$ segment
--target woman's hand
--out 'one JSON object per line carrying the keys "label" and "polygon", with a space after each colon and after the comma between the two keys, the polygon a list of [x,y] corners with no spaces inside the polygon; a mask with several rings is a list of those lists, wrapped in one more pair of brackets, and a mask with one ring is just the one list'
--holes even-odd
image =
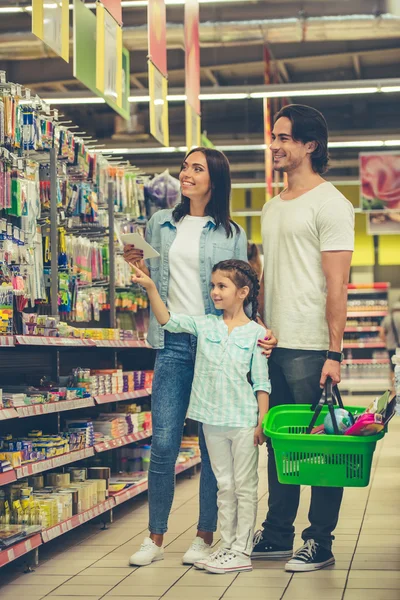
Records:
{"label": "woman's hand", "polygon": [[143,255],[143,251],[139,249],[136,249],[134,245],[124,245],[123,257],[126,262],[137,266],[141,269],[144,264]]}
{"label": "woman's hand", "polygon": [[278,341],[274,336],[271,331],[267,329],[266,332],[264,339],[258,340],[258,346],[262,348],[263,352],[261,353],[263,354],[268,358],[269,358],[273,350],[276,346],[278,342]]}
{"label": "woman's hand", "polygon": [[134,245],[124,245],[124,250],[123,255],[124,259],[130,266],[134,266],[138,267],[141,271],[147,275],[149,275],[149,271],[147,268],[143,259],[143,251],[139,249],[136,249]]}
{"label": "woman's hand", "polygon": [[266,441],[266,437],[263,432],[261,424],[255,428],[254,435],[254,446],[263,445]]}
{"label": "woman's hand", "polygon": [[132,281],[140,285],[147,290],[152,290],[150,289],[155,288],[155,284],[149,276],[143,271],[133,264],[131,264],[131,266],[133,270]]}

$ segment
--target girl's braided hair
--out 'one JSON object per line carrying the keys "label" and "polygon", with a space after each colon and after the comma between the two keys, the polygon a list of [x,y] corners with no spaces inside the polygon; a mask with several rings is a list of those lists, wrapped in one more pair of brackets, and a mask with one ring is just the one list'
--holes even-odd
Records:
{"label": "girl's braided hair", "polygon": [[257,320],[258,304],[258,298],[260,287],[258,276],[250,264],[244,261],[233,259],[229,260],[225,260],[215,264],[212,270],[213,273],[219,270],[228,273],[229,277],[237,288],[248,286],[250,291],[244,302],[245,307],[246,306],[251,303],[252,309],[251,320]]}

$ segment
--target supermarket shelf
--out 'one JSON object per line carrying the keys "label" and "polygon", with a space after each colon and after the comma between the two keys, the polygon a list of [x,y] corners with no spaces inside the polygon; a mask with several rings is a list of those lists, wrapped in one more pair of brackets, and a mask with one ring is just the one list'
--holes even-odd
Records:
{"label": "supermarket shelf", "polygon": [[358,326],[354,326],[350,327],[346,327],[344,331],[348,333],[353,332],[378,332],[382,329],[381,328],[376,326],[362,327],[363,326],[356,327]]}
{"label": "supermarket shelf", "polygon": [[126,400],[133,400],[138,398],[145,397],[151,395],[151,389],[142,389],[144,390],[139,390],[131,392],[127,392],[115,394],[100,395],[94,396],[96,404],[105,404],[114,402],[118,402]]}
{"label": "supermarket shelf", "polygon": [[113,495],[113,499],[115,500],[115,505],[119,505],[127,501],[148,490],[148,480],[146,480],[134,485],[127,489],[122,491],[117,494]]}
{"label": "supermarket shelf", "polygon": [[378,317],[384,317],[389,313],[386,311],[358,311],[354,312],[348,312],[347,314],[347,318]]}
{"label": "supermarket shelf", "polygon": [[0,486],[3,486],[16,481],[17,477],[14,469],[11,470],[3,473],[0,473]]}
{"label": "supermarket shelf", "polygon": [[45,414],[49,414],[72,410],[95,406],[94,400],[91,396],[90,398],[86,398],[62,401],[46,404],[42,404],[20,407],[15,409],[19,418],[23,418]]}
{"label": "supermarket shelf", "polygon": [[87,522],[112,509],[115,505],[113,498],[109,498],[93,507],[58,524],[42,531],[42,539],[44,543],[48,542]]}
{"label": "supermarket shelf", "polygon": [[[146,480],[118,493],[113,496],[116,505],[119,505],[144,492],[148,490],[148,481]],[[197,465],[201,462],[201,456],[196,456],[182,463],[176,465],[175,469],[175,473],[179,474]]]}
{"label": "supermarket shelf", "polygon": [[42,543],[41,535],[38,533],[26,539],[19,542],[11,547],[0,552],[0,568],[10,563],[16,559],[39,547]]}
{"label": "supermarket shelf", "polygon": [[343,346],[344,349],[348,349],[367,348],[384,348],[386,347],[384,343],[382,342],[364,342],[366,343],[359,342],[349,343],[351,342],[347,343],[344,343]]}
{"label": "supermarket shelf", "polygon": [[0,421],[5,420],[17,418],[19,416],[15,408],[7,408],[5,409],[0,409]]}
{"label": "supermarket shelf", "polygon": [[367,295],[386,294],[387,292],[387,288],[380,288],[370,289],[366,288],[364,289],[348,289],[348,295]]}
{"label": "supermarket shelf", "polygon": [[18,345],[39,346],[73,347],[86,347],[95,345],[92,340],[76,338],[43,337],[37,336],[32,336],[16,335],[16,342]]}
{"label": "supermarket shelf", "polygon": [[[2,567],[23,555],[48,542],[95,518],[119,505],[148,490],[148,481],[145,480],[113,496],[91,508],[64,521],[52,527],[43,530],[41,534],[37,534],[18,543],[10,548],[0,552],[0,567]],[[201,462],[200,456],[197,456],[177,465],[175,471],[179,474],[195,466]]]}
{"label": "supermarket shelf", "polygon": [[98,340],[75,338],[46,337],[40,336],[18,335],[16,336],[0,336],[0,346],[12,346],[16,345],[23,346],[39,346],[43,347],[47,346],[54,347],[95,347],[118,348],[142,348],[151,349],[152,347],[145,340],[129,340],[125,341],[115,340]]}
{"label": "supermarket shelf", "polygon": [[146,341],[138,340],[121,341],[115,340],[93,340],[95,347],[101,347],[124,348],[145,348],[150,349],[152,348]]}
{"label": "supermarket shelf", "polygon": [[39,473],[79,461],[94,455],[94,447],[89,447],[84,449],[71,452],[58,456],[33,463],[26,464],[16,468],[15,471],[17,479],[19,479]]}
{"label": "supermarket shelf", "polygon": [[367,290],[376,291],[385,291],[389,289],[390,287],[390,283],[386,282],[376,282],[378,283],[364,284],[365,283],[357,284],[348,284],[348,290],[350,291],[351,290],[355,292],[362,293]]}
{"label": "supermarket shelf", "polygon": [[346,390],[351,392],[355,391],[364,392],[384,392],[391,387],[391,383],[389,379],[370,379],[366,378],[352,379],[348,379],[344,378],[341,382],[340,387],[341,387],[341,391]]}
{"label": "supermarket shelf", "polygon": [[146,431],[142,431],[128,435],[105,442],[95,444],[94,449],[96,453],[100,453],[117,448],[139,441],[146,439],[152,436],[152,430],[148,430]]}
{"label": "supermarket shelf", "polygon": [[342,364],[346,365],[357,364],[363,365],[364,364],[389,364],[390,363],[389,358],[383,358],[379,359],[345,359]]}

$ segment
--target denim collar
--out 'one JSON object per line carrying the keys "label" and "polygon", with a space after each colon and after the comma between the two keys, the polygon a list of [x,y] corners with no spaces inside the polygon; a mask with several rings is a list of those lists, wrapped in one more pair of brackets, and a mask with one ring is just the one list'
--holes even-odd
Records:
{"label": "denim collar", "polygon": [[[176,223],[173,217],[173,212],[172,210],[168,212],[160,219],[160,225],[162,225],[166,223],[170,223],[171,225],[175,226]],[[210,216],[205,215],[208,217],[207,225],[212,224],[216,227],[216,223],[214,219]]]}

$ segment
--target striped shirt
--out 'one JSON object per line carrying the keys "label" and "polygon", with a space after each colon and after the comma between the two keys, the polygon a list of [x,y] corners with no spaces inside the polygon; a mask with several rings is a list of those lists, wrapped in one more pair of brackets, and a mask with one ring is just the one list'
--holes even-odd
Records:
{"label": "striped shirt", "polygon": [[[230,334],[222,316],[208,315],[195,317],[170,313],[170,319],[163,329],[173,333],[187,333],[198,337],[195,370],[189,408],[187,417],[209,425],[236,427],[256,427],[258,420],[258,404],[256,396],[257,391],[271,392],[271,387],[268,375],[267,361],[261,350],[257,345],[257,341],[265,337],[265,329],[254,321],[233,329]],[[247,376],[250,372],[252,384],[248,383]]]}

